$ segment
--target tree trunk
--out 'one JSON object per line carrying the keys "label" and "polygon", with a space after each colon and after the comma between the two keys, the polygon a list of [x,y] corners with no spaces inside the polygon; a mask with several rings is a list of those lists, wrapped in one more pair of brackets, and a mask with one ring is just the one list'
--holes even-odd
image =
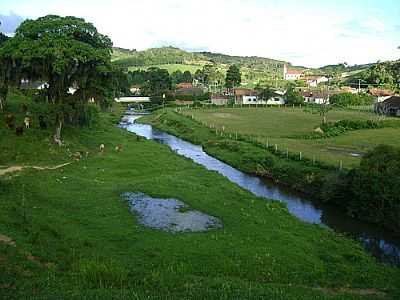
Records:
{"label": "tree trunk", "polygon": [[0,88],[0,111],[4,111],[5,110],[7,97],[8,91],[8,87],[4,87]]}
{"label": "tree trunk", "polygon": [[56,129],[54,137],[54,142],[60,146],[62,146],[61,135],[62,128],[63,124],[63,118],[61,116],[57,116],[57,122]]}
{"label": "tree trunk", "polygon": [[5,109],[5,101],[1,95],[0,98],[0,111],[2,111],[2,113]]}

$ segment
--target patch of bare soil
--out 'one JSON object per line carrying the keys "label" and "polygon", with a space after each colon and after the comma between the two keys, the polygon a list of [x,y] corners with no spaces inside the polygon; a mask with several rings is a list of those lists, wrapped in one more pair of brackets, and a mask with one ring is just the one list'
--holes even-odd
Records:
{"label": "patch of bare soil", "polygon": [[16,245],[15,243],[10,237],[0,234],[0,243],[4,243],[11,246],[15,247]]}
{"label": "patch of bare soil", "polygon": [[58,165],[52,167],[48,166],[43,167],[39,166],[11,166],[5,169],[0,169],[0,176],[7,175],[5,174],[17,172],[27,168],[31,168],[37,170],[55,170],[71,164],[73,163],[71,162],[67,162],[69,163],[66,163]]}

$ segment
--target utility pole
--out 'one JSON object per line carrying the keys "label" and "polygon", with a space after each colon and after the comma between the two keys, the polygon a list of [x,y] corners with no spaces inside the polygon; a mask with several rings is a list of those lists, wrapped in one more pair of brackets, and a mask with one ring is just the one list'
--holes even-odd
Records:
{"label": "utility pole", "polygon": [[360,93],[361,89],[361,79],[358,79],[359,84],[358,89],[358,93]]}

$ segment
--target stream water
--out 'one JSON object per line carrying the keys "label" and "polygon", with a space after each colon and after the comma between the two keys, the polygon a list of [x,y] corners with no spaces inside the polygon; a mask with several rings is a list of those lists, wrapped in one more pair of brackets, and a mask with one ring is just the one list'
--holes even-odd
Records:
{"label": "stream water", "polygon": [[344,213],[336,208],[328,205],[320,205],[307,200],[305,196],[282,187],[268,180],[255,176],[244,173],[212,157],[203,151],[202,147],[183,140],[177,137],[156,129],[150,125],[134,123],[141,115],[135,116],[130,115],[123,118],[123,122],[120,126],[138,135],[146,138],[167,145],[178,154],[191,159],[196,163],[204,166],[209,170],[216,171],[241,187],[260,197],[276,200],[286,203],[289,212],[303,221],[320,225],[349,236],[360,241],[363,245],[365,249],[371,253],[381,262],[396,266],[400,266],[400,237],[393,234],[377,226],[354,219],[349,217]]}

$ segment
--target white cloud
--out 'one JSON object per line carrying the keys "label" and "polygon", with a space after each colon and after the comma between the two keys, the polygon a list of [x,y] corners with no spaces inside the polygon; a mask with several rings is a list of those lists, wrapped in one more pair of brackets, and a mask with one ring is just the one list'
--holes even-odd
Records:
{"label": "white cloud", "polygon": [[295,65],[318,66],[346,61],[351,64],[372,62],[378,60],[394,59],[400,56],[396,48],[400,42],[393,39],[395,32],[391,35],[387,34],[388,26],[378,11],[360,18],[351,11],[344,10],[339,14],[334,10],[325,9],[321,6],[306,6],[298,4],[282,5],[278,2],[226,0],[214,1],[173,0],[167,1],[158,0],[84,1],[71,0],[67,1],[52,1],[42,5],[16,6],[16,13],[36,17],[51,13],[55,14],[81,16],[94,23],[101,32],[110,36],[116,46],[141,50],[154,46],[171,45],[193,49],[201,49],[235,55],[255,55],[291,61]]}

